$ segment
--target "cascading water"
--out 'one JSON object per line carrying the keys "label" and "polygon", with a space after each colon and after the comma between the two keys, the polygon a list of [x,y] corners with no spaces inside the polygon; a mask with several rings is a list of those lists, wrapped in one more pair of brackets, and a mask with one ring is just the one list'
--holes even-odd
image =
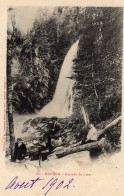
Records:
{"label": "cascading water", "polygon": [[77,53],[79,40],[77,40],[76,43],[73,44],[67,54],[62,65],[62,66],[56,88],[52,101],[45,106],[37,115],[37,116],[42,117],[49,117],[56,116],[62,118],[70,116],[72,114],[73,100],[73,90],[74,80],[70,79],[71,76],[73,72],[73,64],[74,66],[73,60],[77,57]]}

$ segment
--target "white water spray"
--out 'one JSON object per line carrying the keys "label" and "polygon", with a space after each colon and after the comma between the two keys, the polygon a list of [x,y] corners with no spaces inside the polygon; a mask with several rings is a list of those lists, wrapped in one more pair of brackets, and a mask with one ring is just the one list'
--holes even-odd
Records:
{"label": "white water spray", "polygon": [[49,117],[56,116],[62,118],[70,116],[72,114],[73,102],[73,90],[74,80],[70,79],[70,78],[72,75],[73,71],[73,67],[74,63],[73,60],[77,57],[77,53],[79,40],[77,40],[76,43],[73,44],[67,54],[62,65],[62,66],[56,88],[52,101],[45,106],[37,115],[37,116],[42,117]]}

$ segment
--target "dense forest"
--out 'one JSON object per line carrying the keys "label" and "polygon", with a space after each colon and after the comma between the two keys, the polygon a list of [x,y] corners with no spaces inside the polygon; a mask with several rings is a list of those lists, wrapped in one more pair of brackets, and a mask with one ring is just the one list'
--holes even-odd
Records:
{"label": "dense forest", "polygon": [[[87,114],[89,121],[95,125],[99,129],[103,128],[107,123],[121,115],[121,93],[122,87],[121,83],[122,77],[122,34],[123,24],[122,17],[123,15],[122,8],[113,8],[89,7],[85,8],[81,7],[55,7],[52,13],[50,15],[47,8],[39,11],[39,17],[34,21],[33,26],[26,34],[23,34],[16,24],[16,18],[13,14],[12,23],[13,29],[7,29],[7,72],[9,85],[11,83],[9,90],[12,92],[12,104],[14,113],[25,114],[36,113],[52,99],[56,86],[63,60],[71,46],[79,38],[78,55],[76,59],[74,59],[74,68],[72,78],[75,82],[73,89],[74,97],[74,101],[73,114],[70,121],[73,122],[75,118],[80,120],[82,118],[80,108],[83,106]],[[120,136],[120,126],[113,128],[113,134],[108,133],[108,139],[109,141],[118,143]],[[79,142],[82,135],[79,130],[82,129],[85,134],[84,122],[83,122],[77,126],[73,125],[73,130],[78,132],[75,137],[77,142]],[[116,138],[114,142],[112,138]],[[12,11],[10,8],[8,12]]]}

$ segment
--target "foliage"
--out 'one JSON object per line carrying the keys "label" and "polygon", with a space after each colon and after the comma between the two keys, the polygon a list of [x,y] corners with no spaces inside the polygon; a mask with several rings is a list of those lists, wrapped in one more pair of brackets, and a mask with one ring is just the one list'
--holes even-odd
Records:
{"label": "foliage", "polygon": [[82,29],[82,33],[80,37],[79,50],[79,55],[77,59],[75,59],[75,72],[74,77],[76,80],[76,87],[79,91],[80,88],[80,97],[85,106],[88,110],[91,120],[99,122],[99,120],[105,120],[111,117],[113,112],[121,111],[121,75],[122,53],[122,8],[87,8],[85,12],[85,24],[85,29]]}

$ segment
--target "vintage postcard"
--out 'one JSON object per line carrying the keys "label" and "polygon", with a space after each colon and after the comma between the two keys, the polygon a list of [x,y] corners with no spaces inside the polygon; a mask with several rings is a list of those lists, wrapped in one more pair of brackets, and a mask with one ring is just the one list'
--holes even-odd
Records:
{"label": "vintage postcard", "polygon": [[5,196],[12,195],[17,196],[29,194],[31,196],[50,196],[54,195],[89,196],[93,195],[100,196],[124,196],[123,181],[124,172],[123,165],[123,107],[122,96],[123,88],[122,84],[123,72],[123,18],[124,14],[123,3],[115,1],[93,1],[45,1],[13,1],[8,2],[3,0],[0,4],[0,13],[1,17],[0,26],[0,89],[1,129],[0,136],[1,162],[0,195]]}

